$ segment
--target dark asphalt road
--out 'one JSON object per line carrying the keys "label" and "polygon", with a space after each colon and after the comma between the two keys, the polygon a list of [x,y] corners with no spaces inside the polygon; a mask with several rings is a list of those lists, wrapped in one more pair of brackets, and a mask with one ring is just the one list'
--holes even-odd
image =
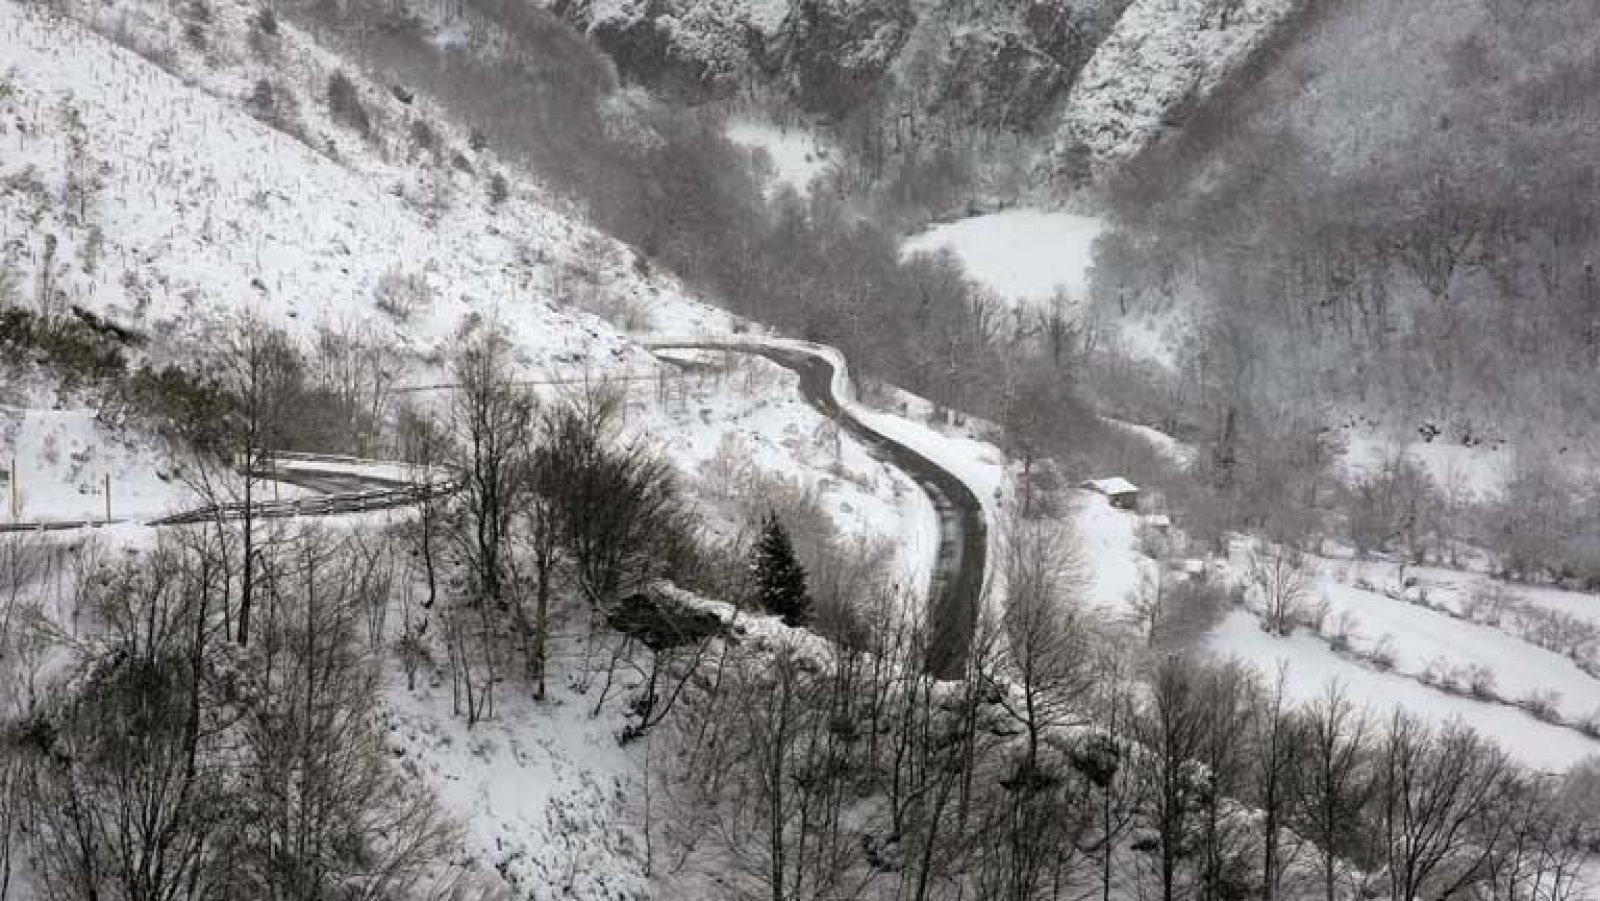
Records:
{"label": "dark asphalt road", "polygon": [[904,471],[916,481],[933,502],[940,522],[940,541],[929,597],[929,625],[932,635],[926,668],[940,678],[960,678],[974,633],[985,576],[988,528],[980,501],[962,480],[934,460],[878,432],[841,407],[832,390],[836,366],[826,355],[759,344],[677,343],[656,345],[657,349],[690,349],[725,350],[765,357],[797,373],[805,400],[838,423],[876,457]]}

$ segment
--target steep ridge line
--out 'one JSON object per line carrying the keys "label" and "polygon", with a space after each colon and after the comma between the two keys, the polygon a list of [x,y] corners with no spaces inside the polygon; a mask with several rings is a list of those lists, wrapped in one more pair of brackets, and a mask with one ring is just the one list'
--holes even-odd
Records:
{"label": "steep ridge line", "polygon": [[733,352],[764,357],[798,374],[805,401],[839,424],[876,457],[900,469],[916,481],[931,500],[939,516],[939,546],[928,598],[930,645],[926,664],[928,671],[939,678],[958,678],[965,666],[979,612],[987,562],[988,523],[977,492],[960,477],[930,457],[873,428],[857,416],[842,395],[850,377],[843,356],[832,348],[795,342],[687,340],[647,342],[653,350],[705,350]]}

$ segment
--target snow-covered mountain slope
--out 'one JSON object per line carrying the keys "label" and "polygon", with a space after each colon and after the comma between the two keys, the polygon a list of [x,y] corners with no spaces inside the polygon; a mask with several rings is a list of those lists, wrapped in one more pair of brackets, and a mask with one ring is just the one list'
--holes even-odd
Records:
{"label": "snow-covered mountain slope", "polygon": [[1254,55],[1299,5],[1299,0],[1052,0],[1042,2],[946,0],[801,3],[784,0],[557,0],[550,7],[587,32],[628,77],[671,95],[695,98],[728,97],[759,87],[812,114],[834,121],[879,104],[877,130],[899,143],[960,133],[1037,137],[1036,155],[1046,171],[1070,186],[1134,157],[1195,110]]}
{"label": "snow-covered mountain slope", "polygon": [[1084,156],[1093,171],[1103,171],[1133,157],[1196,110],[1229,76],[1236,72],[1298,6],[1301,0],[1136,0],[1123,13],[1116,26],[1081,73],[1066,100],[1057,139],[1055,157],[1057,162]]}
{"label": "snow-covered mountain slope", "polygon": [[[649,368],[654,363],[615,328],[568,303],[578,282],[645,306],[678,288],[637,275],[629,251],[561,209],[533,185],[452,134],[420,100],[408,105],[389,92],[350,76],[375,137],[368,140],[332,116],[325,99],[339,62],[285,24],[277,24],[270,56],[251,51],[253,6],[219,4],[207,29],[204,53],[163,36],[172,21],[136,7],[123,9],[118,34],[147,53],[170,53],[167,72],[68,19],[46,19],[33,8],[0,5],[0,32],[6,43],[3,192],[0,196],[0,236],[15,283],[60,308],[76,304],[158,338],[201,339],[228,314],[247,310],[303,335],[355,323],[420,358],[436,351],[469,313],[497,317],[515,336],[530,368],[560,370],[586,359],[614,358]],[[401,313],[381,313],[377,302],[405,279],[420,287]],[[260,84],[270,84],[278,129],[242,113],[260,105]],[[497,175],[505,180],[505,200],[485,201]],[[416,144],[425,127],[437,154]]]}
{"label": "snow-covered mountain slope", "polygon": [[[400,385],[433,386],[463,324],[477,317],[498,319],[518,346],[518,368],[530,377],[633,376],[627,429],[651,437],[681,471],[692,498],[730,530],[740,510],[718,508],[715,459],[727,447],[810,492],[847,540],[893,542],[907,581],[924,582],[938,525],[930,502],[905,476],[883,467],[796,396],[792,377],[765,364],[702,382],[661,359],[633,340],[635,333],[731,334],[732,317],[694,301],[675,280],[637,265],[633,250],[586,224],[580,213],[455,129],[427,101],[373,82],[284,20],[264,31],[253,4],[211,3],[203,23],[161,1],[128,0],[91,18],[87,6],[61,18],[36,7],[0,1],[0,234],[13,304],[62,314],[74,305],[149,339],[128,354],[154,362],[201,363],[230,319],[247,312],[311,345],[323,329],[360,331],[394,351]],[[628,687],[624,678],[595,716],[598,687],[583,684],[588,648],[575,640],[556,642],[550,701],[534,704],[505,688],[497,717],[470,732],[452,711],[449,691],[424,674],[413,691],[390,669],[382,705],[396,764],[426,781],[463,826],[465,851],[502,897],[644,898],[650,891],[636,822],[642,759],[617,743]],[[175,499],[162,493],[171,464],[157,443],[101,425],[90,397],[0,385],[0,458],[26,457],[26,513],[51,519],[102,511],[96,481],[115,474],[114,514],[163,512]],[[153,530],[132,526],[98,532],[108,544],[150,546]],[[341,71],[369,126],[329,103]],[[345,527],[378,528],[402,515],[396,511],[341,522]],[[570,634],[588,634],[586,622],[562,625]]]}

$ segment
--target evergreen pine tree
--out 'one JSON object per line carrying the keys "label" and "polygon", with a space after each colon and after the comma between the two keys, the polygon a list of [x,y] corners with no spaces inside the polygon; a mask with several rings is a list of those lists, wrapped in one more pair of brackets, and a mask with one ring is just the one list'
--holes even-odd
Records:
{"label": "evergreen pine tree", "polygon": [[796,626],[804,625],[810,618],[810,599],[807,593],[804,570],[796,560],[790,540],[774,512],[769,511],[764,520],[761,535],[753,550],[752,570],[757,586],[759,599],[767,612],[781,617],[787,625]]}

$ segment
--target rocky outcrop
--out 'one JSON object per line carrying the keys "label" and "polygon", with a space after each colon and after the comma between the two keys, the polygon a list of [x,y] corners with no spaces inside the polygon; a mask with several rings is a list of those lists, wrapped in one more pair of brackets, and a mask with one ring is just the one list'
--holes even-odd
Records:
{"label": "rocky outcrop", "polygon": [[586,33],[613,58],[623,77],[683,99],[714,99],[755,84],[785,93],[801,110],[831,118],[842,118],[880,98],[887,114],[929,116],[976,127],[1032,133],[1054,112],[1074,80],[1130,0],[940,0],[931,4],[902,0],[555,0],[551,8]]}
{"label": "rocky outcrop", "polygon": [[909,39],[917,22],[909,0],[794,0],[762,63],[762,69],[772,79],[785,86],[795,103],[808,112],[840,117],[859,106],[883,88],[887,74]]}
{"label": "rocky outcrop", "polygon": [[1160,140],[1252,57],[1303,0],[551,0],[553,9],[586,32],[611,55],[623,77],[689,101],[721,98],[747,88],[783,95],[802,111],[835,122],[856,116],[854,133],[913,145],[930,134],[948,143],[1000,133],[1028,140],[1055,173],[1104,172]]}

